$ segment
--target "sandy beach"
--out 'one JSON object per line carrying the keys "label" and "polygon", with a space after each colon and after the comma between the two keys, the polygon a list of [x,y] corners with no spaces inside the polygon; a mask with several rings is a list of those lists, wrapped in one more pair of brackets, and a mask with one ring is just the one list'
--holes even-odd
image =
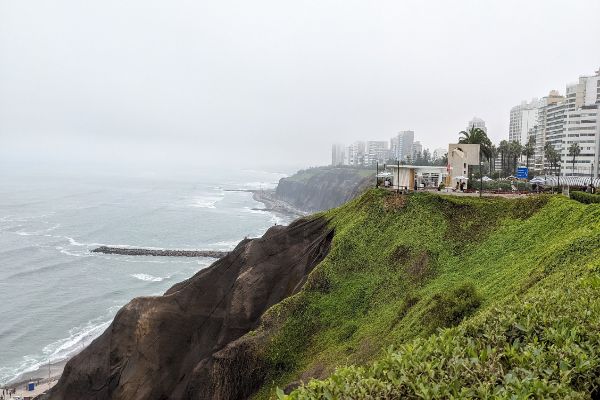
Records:
{"label": "sandy beach", "polygon": [[[32,399],[44,393],[56,384],[61,375],[68,360],[64,360],[59,362],[51,364],[35,371],[29,372],[24,374],[16,381],[3,386],[2,389],[14,389],[17,391],[11,396],[14,397],[20,396],[26,399]],[[35,382],[35,389],[32,391],[27,390],[27,386],[29,382]],[[5,399],[9,399],[12,397],[5,397]]]}

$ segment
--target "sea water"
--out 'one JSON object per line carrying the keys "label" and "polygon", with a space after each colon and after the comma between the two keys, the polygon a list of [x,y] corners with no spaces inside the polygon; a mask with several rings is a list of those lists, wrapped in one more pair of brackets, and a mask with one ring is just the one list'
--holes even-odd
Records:
{"label": "sea water", "polygon": [[230,250],[243,238],[260,236],[272,225],[289,223],[288,217],[258,210],[263,205],[253,200],[250,192],[230,190],[272,188],[284,174],[246,170],[178,179],[149,177],[98,177],[13,175],[6,171],[0,174],[0,385],[13,381],[24,373],[34,371],[44,365],[66,359],[81,350],[108,327],[118,309],[136,296],[160,295],[174,284],[191,276],[216,260],[208,258],[188,258],[110,255],[89,252],[99,245],[116,245],[148,248]]}

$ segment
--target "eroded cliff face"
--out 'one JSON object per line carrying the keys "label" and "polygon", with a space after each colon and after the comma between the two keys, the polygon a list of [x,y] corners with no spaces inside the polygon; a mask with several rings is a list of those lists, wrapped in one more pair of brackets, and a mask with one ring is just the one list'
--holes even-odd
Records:
{"label": "eroded cliff face", "polygon": [[275,194],[277,198],[286,202],[298,209],[311,213],[325,210],[337,207],[352,199],[369,187],[374,184],[374,175],[375,171],[373,171],[373,178],[365,176],[359,173],[359,170],[348,168],[333,168],[315,170],[313,175],[305,179],[297,179],[293,176],[288,178],[282,178],[279,182]]}
{"label": "eroded cliff face", "polygon": [[259,326],[262,315],[268,308],[300,290],[310,272],[328,253],[333,234],[324,218],[298,220],[288,227],[273,227],[261,238],[242,241],[231,253],[191,278],[172,287],[163,296],[136,298],[120,310],[109,328],[83,351],[68,362],[59,381],[46,398],[54,400],[152,399],[236,399],[249,397],[263,382],[263,368],[259,350],[268,332],[263,329],[256,335],[245,335]]}

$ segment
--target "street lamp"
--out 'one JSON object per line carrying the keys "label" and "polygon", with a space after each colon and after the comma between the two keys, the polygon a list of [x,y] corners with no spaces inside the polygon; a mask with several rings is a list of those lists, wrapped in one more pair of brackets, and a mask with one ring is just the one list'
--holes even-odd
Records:
{"label": "street lamp", "polygon": [[593,184],[593,162],[592,160],[590,167],[590,186],[594,185]]}

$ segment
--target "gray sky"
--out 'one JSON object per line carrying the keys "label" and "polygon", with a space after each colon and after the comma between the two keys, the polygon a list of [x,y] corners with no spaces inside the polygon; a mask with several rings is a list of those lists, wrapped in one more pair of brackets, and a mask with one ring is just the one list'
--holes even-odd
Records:
{"label": "gray sky", "polygon": [[527,98],[544,96],[551,88],[564,92],[565,84],[600,68],[600,1],[365,1],[264,1],[104,0],[100,1],[62,0],[49,1],[0,0],[0,154],[4,159],[31,160],[60,159],[74,161],[150,164],[210,164],[222,162],[242,162],[248,165],[315,165],[329,163],[331,142],[349,143],[359,139],[387,140],[398,130],[415,129],[416,138],[432,149],[446,146],[475,114],[485,119],[494,142],[507,137],[509,108]]}

